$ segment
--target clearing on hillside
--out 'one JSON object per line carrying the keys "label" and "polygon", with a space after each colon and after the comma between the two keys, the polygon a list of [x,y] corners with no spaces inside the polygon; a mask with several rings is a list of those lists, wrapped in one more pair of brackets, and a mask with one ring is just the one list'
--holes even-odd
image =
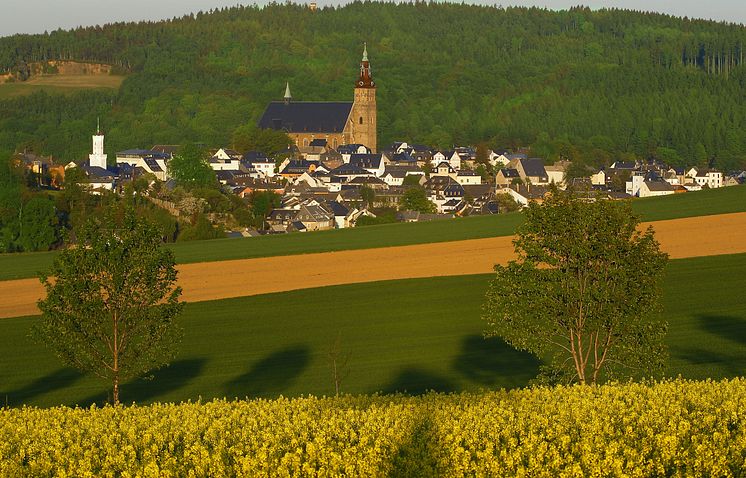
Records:
{"label": "clearing on hillside", "polygon": [[15,82],[0,84],[0,100],[26,95],[32,94],[38,91],[46,91],[47,93],[68,94],[87,89],[110,89],[117,90],[126,77],[119,75],[42,75],[23,82]]}

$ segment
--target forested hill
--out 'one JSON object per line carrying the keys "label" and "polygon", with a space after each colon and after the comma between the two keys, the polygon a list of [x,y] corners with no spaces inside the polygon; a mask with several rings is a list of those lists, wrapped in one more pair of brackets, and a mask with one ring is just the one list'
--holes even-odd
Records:
{"label": "forested hill", "polygon": [[229,144],[233,129],[256,121],[269,100],[281,98],[288,80],[296,100],[351,100],[363,42],[367,40],[373,72],[378,84],[379,136],[382,145],[403,138],[440,146],[487,141],[493,146],[536,143],[536,151],[551,156],[559,150],[581,150],[589,161],[602,162],[622,152],[659,156],[674,163],[709,162],[727,169],[744,164],[746,141],[746,27],[619,10],[592,11],[579,8],[564,12],[437,3],[403,4],[360,2],[314,12],[298,4],[231,8],[168,21],[118,24],[38,35],[0,38],[0,70],[12,71],[24,62],[70,59],[110,63],[130,73],[118,93],[84,92],[64,97],[41,94],[0,102],[0,150],[28,146],[73,160],[88,151],[91,132],[99,115],[107,130],[107,150],[198,141],[216,146]]}

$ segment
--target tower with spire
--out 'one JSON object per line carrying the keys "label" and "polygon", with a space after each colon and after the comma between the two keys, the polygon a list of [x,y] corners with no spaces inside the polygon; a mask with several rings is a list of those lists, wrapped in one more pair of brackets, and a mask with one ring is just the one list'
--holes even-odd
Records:
{"label": "tower with spire", "polygon": [[286,105],[289,104],[292,99],[292,96],[290,91],[289,82],[286,82],[286,88],[284,96],[284,102]]}
{"label": "tower with spire", "polygon": [[106,170],[107,166],[107,156],[104,152],[104,136],[100,128],[100,118],[97,121],[97,129],[92,138],[92,154],[89,155],[89,165],[92,167],[100,167]]}
{"label": "tower with spire", "polygon": [[377,116],[376,93],[376,85],[372,75],[367,49],[367,43],[365,43],[360,66],[359,76],[355,84],[354,99],[351,117],[352,123],[352,142],[366,145],[375,153],[377,149]]}

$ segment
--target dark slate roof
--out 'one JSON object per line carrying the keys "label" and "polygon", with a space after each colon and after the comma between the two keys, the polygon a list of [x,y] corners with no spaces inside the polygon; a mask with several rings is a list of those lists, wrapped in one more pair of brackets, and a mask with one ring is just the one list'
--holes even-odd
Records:
{"label": "dark slate roof", "polygon": [[335,217],[336,216],[345,216],[349,213],[349,209],[345,206],[337,201],[328,201],[328,205]]}
{"label": "dark slate roof", "polygon": [[157,162],[155,159],[149,158],[145,158],[144,160],[148,167],[154,172],[161,172],[163,171],[161,167]]}
{"label": "dark slate roof", "polygon": [[504,177],[507,178],[513,178],[520,177],[519,173],[518,173],[517,169],[509,168],[502,168],[501,171]]}
{"label": "dark slate roof", "polygon": [[345,163],[334,169],[331,172],[332,175],[340,176],[359,175],[370,175],[371,173],[365,169],[355,164],[351,163]]}
{"label": "dark slate roof", "polygon": [[157,151],[141,149],[130,149],[122,151],[116,153],[117,156],[122,156],[124,155],[131,156],[150,157],[158,159],[170,159],[171,155],[163,153]]}
{"label": "dark slate roof", "polygon": [[397,153],[392,155],[392,161],[397,162],[411,163],[415,163],[417,162],[416,158],[412,157],[410,153],[405,152],[401,152],[403,153]]}
{"label": "dark slate roof", "polygon": [[352,102],[291,102],[287,104],[283,102],[271,102],[267,107],[258,124],[260,128],[267,129],[284,130],[290,132],[313,132],[342,133],[352,108]]}
{"label": "dark slate roof", "polygon": [[525,174],[530,177],[546,177],[547,173],[544,166],[544,161],[539,158],[522,159],[521,161]]}
{"label": "dark slate roof", "polygon": [[350,158],[350,164],[353,164],[362,168],[376,169],[380,167],[382,159],[382,154],[352,154]]}
{"label": "dark slate roof", "polygon": [[87,165],[82,167],[82,168],[90,180],[111,181],[114,176],[112,172],[106,169],[96,166],[89,166]]}
{"label": "dark slate roof", "polygon": [[[357,154],[358,148],[361,146],[365,146],[361,144],[346,144],[344,145],[340,145],[337,147],[337,151],[341,154]],[[366,149],[368,149],[367,146]]]}
{"label": "dark slate roof", "polygon": [[645,181],[646,185],[650,191],[673,191],[674,189],[672,185],[667,182],[663,181]]}
{"label": "dark slate roof", "polygon": [[274,162],[268,158],[265,153],[256,151],[250,151],[245,153],[244,153],[241,159],[243,161],[251,163],[256,162]]}

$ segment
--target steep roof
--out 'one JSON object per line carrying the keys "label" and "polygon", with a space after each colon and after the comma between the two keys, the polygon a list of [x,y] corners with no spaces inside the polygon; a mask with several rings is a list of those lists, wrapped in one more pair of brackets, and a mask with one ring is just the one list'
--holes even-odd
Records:
{"label": "steep roof", "polygon": [[547,175],[544,165],[543,159],[538,158],[522,159],[521,161],[525,174],[530,177],[546,177]]}
{"label": "steep roof", "polygon": [[265,129],[284,130],[290,132],[311,132],[342,133],[352,108],[352,102],[271,102],[267,107],[258,124],[259,128]]}

